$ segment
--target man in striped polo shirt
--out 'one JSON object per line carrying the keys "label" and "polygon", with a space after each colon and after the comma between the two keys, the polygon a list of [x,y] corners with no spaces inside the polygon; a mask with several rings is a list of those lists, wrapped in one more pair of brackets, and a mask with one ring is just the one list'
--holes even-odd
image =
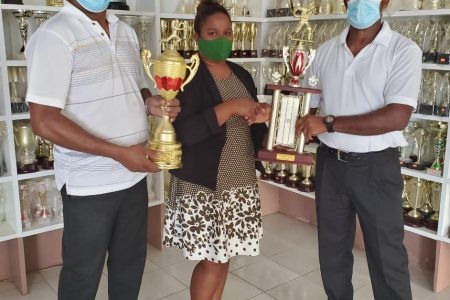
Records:
{"label": "man in striped polo shirt", "polygon": [[[69,0],[58,14],[42,25],[31,38],[26,50],[28,70],[28,88],[27,101],[30,105],[31,120],[35,133],[55,143],[55,174],[57,185],[61,191],[64,207],[63,264],[59,284],[59,299],[95,299],[106,255],[108,253],[109,299],[137,299],[146,258],[147,198],[146,173],[159,171],[150,159],[155,155],[144,146],[148,135],[148,122],[146,112],[158,116],[162,115],[160,96],[151,96],[140,59],[138,40],[133,29],[106,10],[110,0]],[[179,101],[173,101],[168,111],[173,119],[179,111]]]}

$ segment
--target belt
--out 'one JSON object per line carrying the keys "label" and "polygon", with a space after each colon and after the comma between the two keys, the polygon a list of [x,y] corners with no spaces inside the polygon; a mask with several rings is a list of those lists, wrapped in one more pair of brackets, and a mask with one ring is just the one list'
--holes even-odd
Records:
{"label": "belt", "polygon": [[338,161],[345,162],[351,162],[365,160],[376,154],[385,153],[396,150],[396,148],[389,148],[379,151],[360,153],[348,152],[333,148],[329,147],[321,142],[320,147],[332,156],[337,158]]}

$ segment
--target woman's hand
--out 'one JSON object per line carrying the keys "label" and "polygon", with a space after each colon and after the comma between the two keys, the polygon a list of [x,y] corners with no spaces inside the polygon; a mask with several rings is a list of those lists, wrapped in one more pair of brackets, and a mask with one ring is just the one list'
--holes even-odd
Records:
{"label": "woman's hand", "polygon": [[[158,117],[162,117],[164,114],[163,107],[165,103],[165,101],[161,96],[157,95],[146,98],[146,102],[147,108],[147,112],[154,116]],[[180,106],[180,102],[178,99],[174,99],[170,101],[166,105],[165,110],[166,114],[170,117],[171,122],[173,122],[181,110]]]}
{"label": "woman's hand", "polygon": [[257,114],[255,119],[254,122],[250,122],[250,120],[247,120],[249,124],[250,125],[252,125],[254,123],[264,123],[269,121],[271,113],[271,107],[269,104],[265,103],[259,103],[258,106]]}

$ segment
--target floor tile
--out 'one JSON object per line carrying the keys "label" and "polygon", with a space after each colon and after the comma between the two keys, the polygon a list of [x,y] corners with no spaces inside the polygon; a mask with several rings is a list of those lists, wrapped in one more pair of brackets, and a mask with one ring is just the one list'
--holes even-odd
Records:
{"label": "floor tile", "polygon": [[270,296],[269,295],[264,293],[265,294],[261,294],[255,297],[248,299],[251,300],[274,300],[274,298]]}
{"label": "floor tile", "polygon": [[267,259],[264,259],[259,262],[239,269],[233,272],[233,273],[251,284],[264,291],[266,291],[291,280],[295,278],[299,277],[299,275],[271,261]]}
{"label": "floor tile", "polygon": [[170,275],[162,270],[158,270],[145,274],[144,274],[142,282],[140,294],[138,299],[143,300],[147,300],[160,299],[176,293],[180,291],[185,290],[187,287]]}
{"label": "floor tile", "polygon": [[108,289],[107,287],[105,288],[99,289],[97,292],[97,294],[95,299],[98,300],[108,300]]}
{"label": "floor tile", "polygon": [[280,232],[291,228],[291,226],[296,224],[298,222],[296,219],[287,217],[283,214],[279,213],[275,213],[273,214],[267,215],[263,217],[263,221],[262,224],[265,231],[278,232]]}
{"label": "floor tile", "polygon": [[55,266],[55,267],[44,269],[39,271],[40,275],[45,279],[50,279],[56,277],[58,277],[62,268],[62,266]]}
{"label": "floor tile", "polygon": [[163,300],[190,300],[190,293],[189,289],[187,289],[180,292],[176,293],[164,298],[161,299]]}
{"label": "floor tile", "polygon": [[[352,284],[355,291],[365,286],[370,284],[370,277],[355,270],[353,272]],[[305,275],[304,277],[309,279],[315,283],[322,286],[322,281],[320,269],[318,269]]]}
{"label": "floor tile", "polygon": [[[56,292],[58,291],[59,277],[60,276],[47,279],[47,281],[51,288]],[[99,285],[98,289],[102,289],[107,288],[108,284],[108,279],[106,276],[102,275]]]}
{"label": "floor tile", "polygon": [[374,300],[373,292],[372,289],[371,285],[368,285],[354,292],[354,300]]}
{"label": "floor tile", "polygon": [[149,246],[147,251],[147,255],[148,259],[159,267],[162,268],[181,262],[186,261],[186,259],[182,256],[181,252],[178,248],[174,247],[168,248],[163,248],[161,252],[153,247]]}
{"label": "floor tile", "polygon": [[303,275],[308,273],[319,268],[319,261],[317,257],[311,256],[301,249],[303,248],[296,247],[285,252],[270,257],[270,261],[271,260],[291,270],[300,275]]}
{"label": "floor tile", "polygon": [[28,286],[31,286],[35,284],[40,283],[45,281],[44,277],[41,276],[39,272],[32,272],[27,274],[27,280]]}
{"label": "floor tile", "polygon": [[356,250],[353,250],[354,262],[354,270],[355,270],[363,274],[369,275],[369,271],[367,261],[366,254],[364,251],[358,250],[354,249]]}
{"label": "floor tile", "polygon": [[0,299],[5,300],[57,300],[57,295],[46,282],[40,282],[35,284],[29,288],[29,294],[24,296],[21,295],[17,289],[10,290],[4,293],[0,293]]}
{"label": "floor tile", "polygon": [[243,300],[251,298],[262,293],[262,291],[253,286],[247,282],[236,276],[232,274],[229,274],[224,291],[223,295],[222,300],[236,300],[241,299]]}
{"label": "floor tile", "polygon": [[11,282],[7,281],[3,281],[1,282],[0,283],[0,294],[7,291],[11,290],[16,289],[16,286]]}
{"label": "floor tile", "polygon": [[450,299],[450,288],[447,288],[447,289],[437,294],[431,296],[426,300],[446,300]]}
{"label": "floor tile", "polygon": [[265,258],[261,253],[260,255],[256,256],[236,256],[232,258],[231,257],[229,270],[232,271],[252,264],[260,261]]}
{"label": "floor tile", "polygon": [[268,294],[276,299],[283,300],[312,300],[310,299],[319,300],[327,300],[327,297],[323,290],[323,287],[316,284],[309,280],[305,278],[298,278],[287,283],[270,290],[266,293]]}
{"label": "floor tile", "polygon": [[194,269],[198,262],[199,261],[186,261],[188,260],[181,262],[170,266],[164,269],[166,272],[187,286],[190,286],[190,284],[192,273]]}
{"label": "floor tile", "polygon": [[263,237],[261,241],[261,245],[260,249],[262,254],[267,257],[269,257],[282,252],[289,249],[296,247],[296,244],[292,243],[281,238],[274,233],[266,232]]}

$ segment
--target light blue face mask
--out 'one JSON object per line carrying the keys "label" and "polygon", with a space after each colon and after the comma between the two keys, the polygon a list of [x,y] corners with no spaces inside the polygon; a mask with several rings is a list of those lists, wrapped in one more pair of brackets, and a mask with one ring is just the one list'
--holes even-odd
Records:
{"label": "light blue face mask", "polygon": [[77,1],[82,7],[91,12],[95,13],[99,13],[105,11],[109,5],[111,1],[112,0],[77,0]]}
{"label": "light blue face mask", "polygon": [[347,19],[351,26],[357,29],[366,29],[370,27],[376,23],[381,17],[380,10],[380,4],[381,0],[350,0],[347,4]]}

